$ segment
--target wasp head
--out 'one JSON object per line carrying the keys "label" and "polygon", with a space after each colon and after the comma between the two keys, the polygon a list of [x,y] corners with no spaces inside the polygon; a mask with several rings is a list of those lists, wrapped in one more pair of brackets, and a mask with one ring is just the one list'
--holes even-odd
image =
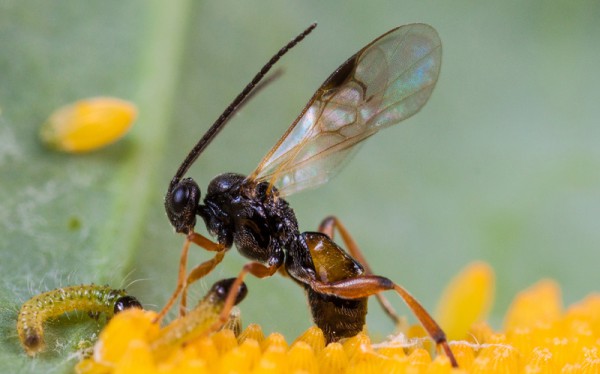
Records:
{"label": "wasp head", "polygon": [[197,209],[201,195],[200,189],[196,183],[192,178],[186,178],[179,181],[174,180],[170,184],[164,202],[167,215],[172,225],[178,233],[183,233],[187,234],[192,231],[196,223],[196,215]]}

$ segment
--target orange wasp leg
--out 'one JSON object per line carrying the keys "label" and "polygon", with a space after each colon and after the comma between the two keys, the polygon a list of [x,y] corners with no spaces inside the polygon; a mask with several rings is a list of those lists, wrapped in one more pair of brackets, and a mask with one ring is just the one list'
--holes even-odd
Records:
{"label": "orange wasp leg", "polygon": [[[224,255],[225,248],[201,235],[192,231],[187,235],[181,252],[178,275],[177,285],[175,290],[163,308],[154,320],[155,323],[159,323],[171,308],[179,295],[183,292],[180,309],[180,315],[182,310],[185,310],[185,306],[187,295],[188,281],[191,276],[193,282],[212,271],[219,262],[220,263]],[[201,264],[192,270],[188,278],[186,278],[187,259],[188,255],[189,247],[192,242],[197,245],[209,251],[216,251],[217,253],[214,258]]]}
{"label": "orange wasp leg", "polygon": [[183,288],[181,292],[182,293],[180,305],[179,314],[181,317],[187,313],[187,291],[189,286],[193,283],[202,278],[208,274],[223,260],[226,251],[220,251],[211,259],[202,263],[191,270],[188,275],[185,283]]}
{"label": "orange wasp leg", "polygon": [[[346,228],[336,216],[328,216],[323,220],[319,226],[318,231],[326,235],[333,240],[334,234],[334,230],[337,228],[347,249],[352,257],[362,265],[367,275],[374,274],[358,246]],[[375,296],[386,314],[390,317],[396,326],[402,325],[402,321],[390,303],[384,295],[377,293]]]}
{"label": "orange wasp leg", "polygon": [[249,273],[258,278],[263,278],[272,276],[280,267],[279,265],[267,266],[257,262],[250,262],[245,265],[240,272],[231,287],[231,288],[219,317],[219,320],[211,327],[211,331],[217,331],[229,318],[231,310],[234,305],[241,285],[246,275]]}
{"label": "orange wasp leg", "polygon": [[357,299],[371,296],[383,291],[390,290],[395,290],[402,298],[423,326],[438,347],[441,347],[450,361],[453,367],[458,367],[457,362],[449,346],[444,332],[441,328],[429,314],[413,296],[406,290],[389,279],[381,276],[371,275],[366,275],[358,277],[351,278],[335,282],[327,283],[311,280],[309,284],[312,289],[316,292],[335,296],[348,299]]}

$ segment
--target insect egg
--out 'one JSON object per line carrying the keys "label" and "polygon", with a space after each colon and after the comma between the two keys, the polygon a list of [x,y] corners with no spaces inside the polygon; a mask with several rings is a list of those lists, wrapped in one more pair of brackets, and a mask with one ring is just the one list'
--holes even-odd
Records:
{"label": "insect egg", "polygon": [[137,109],[134,104],[124,100],[110,97],[97,97],[78,101],[60,108],[54,112],[40,130],[40,137],[43,143],[55,150],[71,153],[79,153],[92,151],[101,148],[118,140],[130,129],[137,116]]}

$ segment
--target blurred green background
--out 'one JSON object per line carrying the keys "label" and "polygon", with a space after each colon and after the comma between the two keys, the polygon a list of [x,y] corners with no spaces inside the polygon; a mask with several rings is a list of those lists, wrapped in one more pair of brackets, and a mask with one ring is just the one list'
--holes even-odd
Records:
{"label": "blurred green background", "polygon": [[[430,101],[418,115],[370,139],[339,176],[324,187],[290,197],[302,230],[314,230],[323,217],[336,213],[350,229],[376,272],[403,284],[431,311],[449,279],[471,260],[486,260],[497,272],[497,298],[490,319],[497,328],[514,293],[547,276],[560,282],[567,305],[598,289],[600,250],[600,47],[599,2],[541,1],[507,1],[484,4],[464,1],[445,2],[383,1],[366,4],[362,1],[276,1],[242,2],[146,1],[60,2],[0,1],[0,306],[0,367],[14,371],[66,371],[76,361],[54,351],[71,352],[84,334],[72,318],[49,330],[50,351],[38,360],[29,360],[18,345],[14,322],[20,303],[37,293],[65,285],[96,282],[127,288],[150,308],[159,309],[174,287],[182,237],[173,233],[161,205],[168,182],[186,153],[231,100],[276,50],[312,22],[320,22],[316,31],[282,60],[283,76],[244,107],[189,172],[204,189],[212,177],[226,171],[249,173],[293,120],[317,87],[341,62],[377,36],[398,25],[422,21],[437,28],[443,43],[442,73]],[[52,110],[68,102],[95,95],[115,95],[138,103],[141,115],[134,129],[123,141],[98,152],[81,156],[56,154],[41,147],[36,131]],[[248,278],[250,293],[242,308],[244,323],[259,322],[267,333],[280,330],[291,340],[311,324],[303,293],[292,281],[278,276],[262,280]],[[233,249],[219,269],[192,288],[192,300],[201,296],[215,280],[236,275],[246,261]],[[367,322],[372,333],[384,337],[393,327],[374,302]],[[210,256],[195,247],[189,262],[195,265]],[[395,295],[388,296],[402,314],[410,314]]]}

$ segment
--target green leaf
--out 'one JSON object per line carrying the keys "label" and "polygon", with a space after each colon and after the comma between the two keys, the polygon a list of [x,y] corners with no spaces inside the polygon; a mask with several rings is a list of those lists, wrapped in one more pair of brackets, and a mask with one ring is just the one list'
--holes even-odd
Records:
{"label": "green leaf", "polygon": [[[84,283],[107,283],[115,287],[123,287],[140,243],[150,202],[150,192],[157,180],[156,167],[163,151],[176,85],[188,15],[189,2],[113,2],[69,2],[55,3],[39,2],[29,8],[18,2],[4,4],[0,17],[3,37],[1,71],[3,86],[12,88],[2,92],[2,105],[0,159],[2,170],[2,240],[3,285],[1,289],[3,338],[2,361],[5,372],[62,370],[72,366],[75,361],[65,359],[81,341],[91,338],[89,328],[83,332],[51,334],[47,337],[49,351],[33,362],[21,352],[16,338],[15,321],[19,304],[32,295],[61,286]],[[36,138],[40,125],[54,108],[78,99],[98,95],[108,95],[129,99],[137,104],[141,113],[138,123],[125,141],[95,153],[84,155],[58,154],[44,148]],[[85,320],[84,316],[76,316],[74,320]]]}

